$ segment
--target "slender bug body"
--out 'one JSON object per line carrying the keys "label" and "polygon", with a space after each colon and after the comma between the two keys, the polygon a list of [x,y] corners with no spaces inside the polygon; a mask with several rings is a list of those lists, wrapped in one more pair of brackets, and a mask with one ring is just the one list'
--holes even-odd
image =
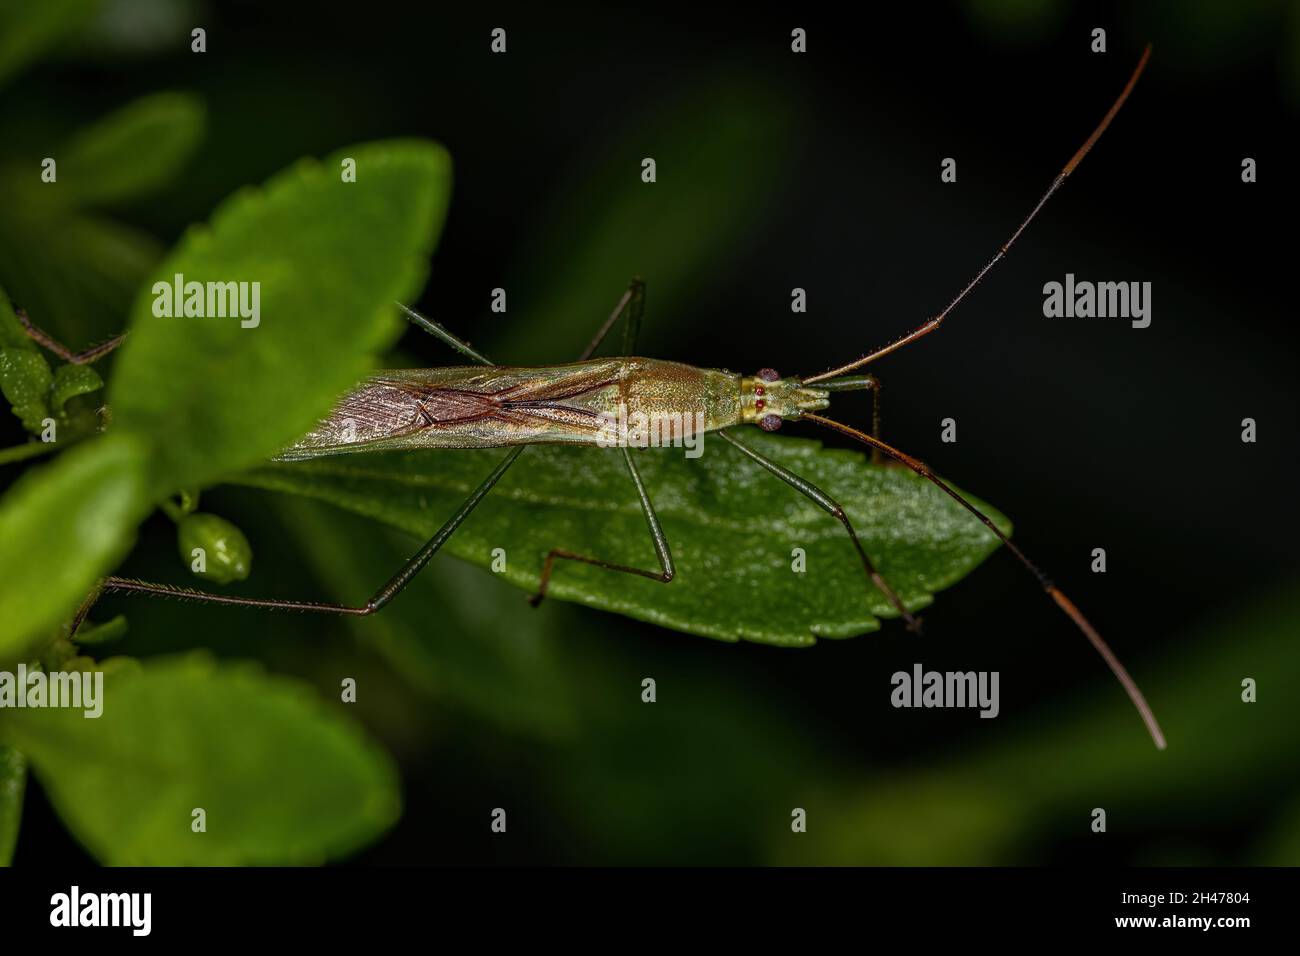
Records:
{"label": "slender bug body", "polygon": [[[981,511],[921,462],[879,438],[879,381],[871,374],[849,374],[935,331],[1007,252],[1102,135],[1131,93],[1151,54],[1149,45],[1125,87],[1091,135],[1069,160],[1013,234],[944,309],[903,336],[848,363],[814,376],[783,378],[770,368],[745,376],[661,360],[633,357],[644,306],[644,284],[635,279],[576,363],[538,368],[499,367],[438,323],[401,305],[410,320],[475,362],[477,366],[379,372],[357,386],[312,431],[275,457],[283,461],[392,449],[509,447],[509,451],[435,535],[363,605],[347,605],[308,601],[248,598],[118,577],[106,577],[78,610],[71,627],[73,635],[101,591],[113,591],[168,596],[197,602],[365,616],[382,609],[421,570],[531,444],[607,445],[609,421],[621,419],[669,423],[669,440],[714,431],[743,456],[809,499],[843,526],[855,548],[867,581],[884,595],[912,631],[920,625],[872,563],[843,508],[828,493],[736,439],[731,430],[750,423],[772,432],[785,421],[805,421],[826,427],[871,447],[874,462],[886,456],[933,483],[985,525],[1037,580],[1043,590],[1098,651],[1125,690],[1158,748],[1165,747],[1163,734],[1141,691],[1094,627],[1065,594]],[[618,443],[647,523],[659,570],[632,567],[555,547],[545,555],[534,604],[544,598],[557,560],[575,561],[668,583],[676,577],[670,547],[627,443]],[[869,390],[873,397],[873,427],[869,433],[816,414],[828,407],[831,393]],[[619,318],[626,318],[621,358],[591,358]],[[93,361],[121,342],[122,337],[77,356],[63,349],[70,361]],[[30,335],[58,352],[61,348],[22,317]]]}
{"label": "slender bug body", "polygon": [[534,444],[605,445],[610,420],[661,422],[688,430],[685,436],[671,431],[666,437],[680,438],[748,423],[758,423],[769,416],[792,418],[830,405],[827,390],[803,387],[797,379],[771,381],[656,359],[629,357],[591,360],[553,367],[459,367],[381,371],[341,398],[328,417],[310,433],[275,457],[281,461],[299,460],[337,454],[416,448],[486,448]]}

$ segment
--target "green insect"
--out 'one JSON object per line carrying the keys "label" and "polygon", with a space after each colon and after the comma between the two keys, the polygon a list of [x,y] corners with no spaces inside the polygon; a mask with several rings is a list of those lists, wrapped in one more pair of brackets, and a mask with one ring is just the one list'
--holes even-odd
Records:
{"label": "green insect", "polygon": [[[1163,734],[1141,691],[1083,613],[983,513],[924,464],[881,440],[874,408],[881,388],[876,376],[850,374],[936,330],[1008,250],[1101,136],[1130,94],[1149,58],[1149,46],[1117,100],[1005,244],[941,312],[887,345],[828,371],[805,377],[783,377],[769,367],[751,376],[634,356],[645,303],[645,284],[635,279],[575,363],[527,368],[498,366],[436,322],[402,305],[407,318],[475,363],[464,367],[383,371],[367,379],[343,397],[318,427],[276,456],[283,461],[397,449],[509,448],[500,462],[423,547],[361,605],[240,597],[113,576],[104,578],[75,615],[73,633],[101,592],[120,592],[163,596],[204,603],[363,616],[380,611],[418,574],[531,444],[559,444],[619,447],[644,514],[657,558],[658,569],[632,567],[555,547],[546,554],[534,603],[542,601],[559,561],[575,561],[668,584],[676,575],[670,547],[629,447],[643,446],[648,429],[659,444],[688,444],[714,432],[750,460],[802,494],[842,524],[855,547],[869,585],[879,589],[913,631],[920,625],[873,564],[842,507],[826,492],[748,446],[736,435],[744,424],[774,431],[786,421],[811,421],[869,446],[876,460],[885,455],[935,484],[986,526],[1037,579],[1046,593],[1089,639],[1125,689],[1157,747],[1165,747]],[[873,429],[869,433],[822,416],[834,393],[870,390],[873,400]],[[93,361],[120,343],[122,336],[82,355],[72,355],[22,317],[33,337],[74,361]],[[626,320],[621,358],[591,358],[621,317]]]}

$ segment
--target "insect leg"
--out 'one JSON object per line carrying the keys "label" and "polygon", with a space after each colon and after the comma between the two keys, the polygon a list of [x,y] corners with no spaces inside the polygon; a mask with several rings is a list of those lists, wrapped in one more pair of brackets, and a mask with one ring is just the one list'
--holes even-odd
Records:
{"label": "insect leg", "polygon": [[723,429],[718,434],[752,460],[811,500],[843,525],[859,555],[868,578],[884,595],[895,608],[906,623],[909,630],[919,634],[920,622],[906,608],[896,593],[874,566],[862,545],[850,521],[841,505],[815,485],[738,441]]}
{"label": "insect leg", "polygon": [[553,571],[554,562],[559,559],[581,562],[606,569],[640,576],[664,583],[670,582],[676,574],[667,539],[659,523],[657,515],[629,449],[624,447],[622,451],[646,519],[660,568],[658,572],[622,565],[556,548],[548,552],[544,562],[537,593],[528,599],[535,608],[545,598]]}
{"label": "insect leg", "polygon": [[645,306],[645,282],[639,277],[634,277],[612,312],[599,329],[577,361],[584,361],[591,357],[619,318],[626,309],[627,319],[624,332],[623,355],[630,355],[634,353]]}
{"label": "insect leg", "polygon": [[377,612],[402,591],[445,543],[465,519],[481,502],[527,446],[521,445],[511,450],[484,481],[477,487],[427,543],[362,605],[350,605],[322,602],[252,598],[203,591],[187,587],[110,576],[102,580],[76,613],[71,626],[72,635],[100,595],[106,592],[118,592],[155,595],[200,603],[230,605],[280,610],[333,613],[354,616],[364,616]]}
{"label": "insect leg", "polygon": [[425,316],[401,302],[397,302],[405,317],[418,327],[443,341],[454,349],[481,364],[489,366],[495,364],[471,347],[468,343],[458,337],[447,329],[441,324]]}
{"label": "insect leg", "polygon": [[81,352],[74,353],[47,333],[35,326],[23,309],[14,309],[15,313],[22,324],[27,335],[39,344],[67,362],[80,365],[93,362],[114,350],[124,341],[128,333],[122,332],[106,341]]}

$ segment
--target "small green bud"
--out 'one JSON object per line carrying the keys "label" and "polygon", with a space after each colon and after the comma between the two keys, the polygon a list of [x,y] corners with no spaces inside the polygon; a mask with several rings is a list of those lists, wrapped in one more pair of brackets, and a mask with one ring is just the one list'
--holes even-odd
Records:
{"label": "small green bud", "polygon": [[251,571],[252,549],[242,531],[229,521],[211,513],[196,512],[183,516],[178,522],[178,546],[182,559],[189,563],[191,571],[197,576],[223,584],[246,579]]}

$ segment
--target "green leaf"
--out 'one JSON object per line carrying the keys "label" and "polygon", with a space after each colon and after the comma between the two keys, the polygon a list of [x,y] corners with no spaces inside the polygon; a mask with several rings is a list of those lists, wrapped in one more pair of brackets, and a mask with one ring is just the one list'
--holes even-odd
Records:
{"label": "green leaf", "polygon": [[[668,585],[571,562],[558,563],[549,594],[680,630],[726,640],[744,639],[780,645],[807,645],[820,637],[846,637],[877,629],[879,616],[895,615],[881,593],[866,586],[863,569],[840,523],[714,436],[699,459],[689,461],[676,449],[642,451],[637,460],[673,551],[679,573]],[[507,568],[500,576],[526,591],[535,592],[545,552],[557,547],[647,569],[656,567],[647,527],[620,453],[614,449],[543,447],[530,449],[448,542],[450,552],[487,568],[495,547],[507,550]],[[816,484],[842,503],[875,563],[911,608],[930,604],[933,592],[960,580],[996,547],[994,536],[937,488],[902,468],[868,466],[859,453],[825,449],[817,441],[764,435],[754,429],[741,440]],[[235,480],[241,483],[318,498],[422,536],[430,536],[500,459],[502,452],[448,451],[355,456],[262,467]],[[807,573],[792,571],[792,549],[806,551]],[[1007,519],[988,508],[992,520],[1009,531]]]}
{"label": "green leaf", "polygon": [[[386,754],[300,681],[265,674],[253,665],[190,657],[151,660],[137,671],[122,671],[104,679],[102,717],[87,720],[81,710],[62,708],[12,710],[3,715],[0,734],[23,750],[65,824],[98,859],[108,865],[189,865],[314,864],[352,852],[386,830],[400,815],[400,795],[395,770]],[[206,832],[192,832],[193,812],[198,807],[206,812]]]}
{"label": "green leaf", "polygon": [[36,350],[36,344],[27,334],[16,314],[9,298],[4,289],[0,287],[0,347]]}
{"label": "green leaf", "polygon": [[102,388],[104,383],[96,371],[88,365],[76,365],[68,363],[58,367],[55,371],[49,393],[49,405],[55,413],[62,414],[67,401],[76,396],[91,393]]}
{"label": "green leaf", "polygon": [[0,868],[11,864],[21,823],[23,798],[26,780],[26,760],[20,751],[0,743]]}
{"label": "green leaf", "polygon": [[38,352],[21,348],[0,348],[0,391],[11,405],[13,413],[22,421],[24,428],[33,433],[40,432],[43,419],[49,417],[48,395],[53,378],[49,365]]}
{"label": "green leaf", "polygon": [[[393,300],[411,296],[419,287],[447,206],[451,165],[445,152],[431,142],[397,141],[357,146],[321,162],[302,162],[272,179],[263,189],[242,191],[217,209],[208,228],[191,230],[155,274],[168,284],[177,273],[187,281],[260,282],[260,323],[243,329],[240,318],[157,317],[153,313],[153,283],[146,282],[133,308],[132,334],[118,360],[109,395],[116,427],[153,445],[151,489],[160,496],[183,486],[207,484],[264,459],[304,432],[398,334]],[[357,182],[341,182],[341,158],[356,159]]]}
{"label": "green leaf", "polygon": [[141,98],[110,114],[84,130],[67,146],[59,163],[59,183],[64,201],[75,206],[120,202],[153,192],[170,182],[192,154],[204,135],[205,113],[202,101],[190,94],[164,92]]}
{"label": "green leaf", "polygon": [[26,472],[0,501],[0,627],[0,663],[19,658],[41,637],[67,619],[98,578],[108,571],[130,548],[136,524],[149,509],[143,494],[144,454],[140,446],[125,435],[108,435],[74,447],[52,463]]}
{"label": "green leaf", "polygon": [[42,0],[38,3],[23,2],[23,0],[5,0],[0,6],[0,85],[65,37],[81,28],[88,22],[99,7],[98,0]]}

